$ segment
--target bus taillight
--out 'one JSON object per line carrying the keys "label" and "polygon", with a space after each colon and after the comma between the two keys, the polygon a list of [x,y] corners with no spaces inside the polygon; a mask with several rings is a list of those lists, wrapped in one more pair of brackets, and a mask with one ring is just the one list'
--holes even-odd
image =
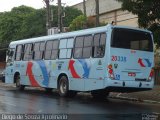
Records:
{"label": "bus taillight", "polygon": [[151,69],[150,74],[148,80],[152,80],[152,79],[154,76],[154,69]]}
{"label": "bus taillight", "polygon": [[109,78],[114,79],[114,77],[113,68],[111,64],[107,66],[109,67],[108,68]]}

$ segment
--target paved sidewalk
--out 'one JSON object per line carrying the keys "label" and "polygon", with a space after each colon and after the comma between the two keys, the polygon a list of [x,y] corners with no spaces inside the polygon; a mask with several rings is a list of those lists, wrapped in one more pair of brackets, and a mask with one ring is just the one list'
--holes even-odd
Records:
{"label": "paved sidewalk", "polygon": [[135,101],[133,100],[137,101],[142,102],[146,101],[145,102],[160,103],[160,86],[155,86],[152,90],[146,91],[137,92],[129,93],[111,93],[110,96],[112,98],[118,98],[125,99],[129,99]]}

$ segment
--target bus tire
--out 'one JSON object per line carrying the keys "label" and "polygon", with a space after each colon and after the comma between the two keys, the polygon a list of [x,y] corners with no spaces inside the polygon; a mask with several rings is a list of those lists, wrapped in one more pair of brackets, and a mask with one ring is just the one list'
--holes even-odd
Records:
{"label": "bus tire", "polygon": [[19,75],[15,75],[15,82],[17,90],[19,90],[23,91],[25,87],[25,85],[21,85],[20,82],[20,75],[18,74]]}
{"label": "bus tire", "polygon": [[69,84],[67,76],[64,76],[64,75],[60,77],[58,85],[58,91],[60,96],[63,97],[73,97],[78,93],[75,91],[70,91],[69,88]]}
{"label": "bus tire", "polygon": [[101,90],[95,90],[91,91],[91,94],[94,99],[99,99],[103,100],[107,98],[108,95],[109,97],[109,92],[107,90],[103,89]]}

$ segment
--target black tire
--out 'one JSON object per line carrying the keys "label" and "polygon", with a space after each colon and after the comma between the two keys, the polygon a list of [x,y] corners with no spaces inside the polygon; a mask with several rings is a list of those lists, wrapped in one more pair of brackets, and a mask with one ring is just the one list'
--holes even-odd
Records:
{"label": "black tire", "polygon": [[25,85],[21,85],[20,82],[20,75],[16,75],[15,78],[15,82],[17,90],[19,90],[23,91],[25,87]]}
{"label": "black tire", "polygon": [[97,90],[91,91],[91,94],[94,99],[98,99],[102,100],[106,99],[109,95],[109,92],[103,89],[101,90]]}
{"label": "black tire", "polygon": [[5,77],[3,77],[2,80],[3,83],[5,83]]}
{"label": "black tire", "polygon": [[69,84],[68,80],[66,76],[61,76],[60,80],[59,78],[58,89],[59,95],[62,97],[72,97],[76,96],[77,92],[75,91],[69,91]]}

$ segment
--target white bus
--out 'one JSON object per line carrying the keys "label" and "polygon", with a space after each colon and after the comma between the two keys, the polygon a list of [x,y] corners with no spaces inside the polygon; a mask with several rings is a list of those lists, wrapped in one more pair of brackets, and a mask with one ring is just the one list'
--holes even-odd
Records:
{"label": "white bus", "polygon": [[144,90],[148,90],[152,89],[154,84],[153,71],[152,69],[154,65],[153,39],[151,31],[141,29],[121,26],[113,26],[109,24],[106,26],[83,30],[41,37],[15,41],[10,43],[9,48],[7,55],[7,61],[5,81],[7,83],[15,83],[18,89],[23,90],[25,86],[42,87],[49,91],[50,91],[54,88],[58,89],[60,96],[75,96],[77,92],[82,91],[90,91],[94,98],[105,98],[109,93],[113,91],[120,92],[131,92]]}

